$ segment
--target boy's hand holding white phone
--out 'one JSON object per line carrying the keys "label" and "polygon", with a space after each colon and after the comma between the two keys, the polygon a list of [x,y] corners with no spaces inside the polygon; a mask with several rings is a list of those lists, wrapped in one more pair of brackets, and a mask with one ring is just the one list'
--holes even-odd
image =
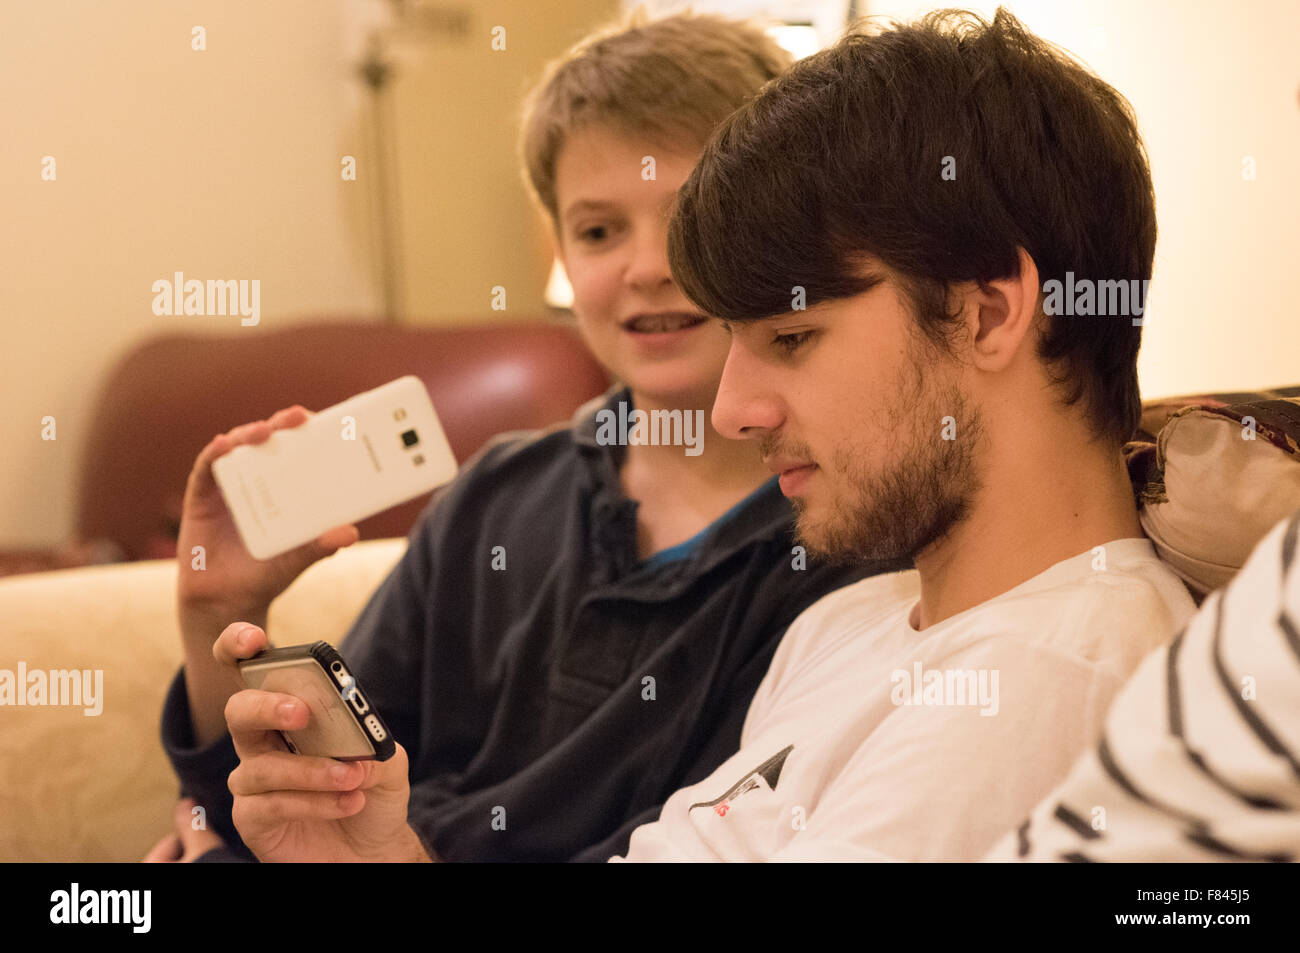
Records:
{"label": "boy's hand holding white phone", "polygon": [[277,430],[263,444],[239,446],[212,462],[212,473],[246,549],[255,559],[266,560],[306,543],[333,527],[355,522],[440,486],[454,478],[458,466],[422,381],[411,374],[316,413],[302,426]]}

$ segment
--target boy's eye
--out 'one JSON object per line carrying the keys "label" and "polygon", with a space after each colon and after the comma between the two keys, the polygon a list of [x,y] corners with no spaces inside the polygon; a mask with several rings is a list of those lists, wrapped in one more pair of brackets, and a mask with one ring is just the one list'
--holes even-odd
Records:
{"label": "boy's eye", "polygon": [[610,225],[601,225],[593,226],[579,230],[577,234],[578,240],[585,243],[599,243],[608,239],[614,228]]}
{"label": "boy's eye", "polygon": [[773,344],[785,354],[789,355],[794,353],[815,334],[814,328],[802,331],[784,334],[777,334],[774,339]]}

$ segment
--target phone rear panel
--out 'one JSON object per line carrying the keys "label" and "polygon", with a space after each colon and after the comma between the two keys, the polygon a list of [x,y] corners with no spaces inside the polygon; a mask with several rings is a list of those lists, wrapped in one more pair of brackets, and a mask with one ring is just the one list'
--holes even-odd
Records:
{"label": "phone rear panel", "polygon": [[310,713],[307,729],[281,732],[292,750],[303,755],[333,757],[339,760],[356,760],[372,758],[375,750],[355,719],[337,700],[337,692],[324,669],[312,658],[245,663],[240,673],[248,687],[266,691],[293,695],[306,703]]}
{"label": "phone rear panel", "polygon": [[214,462],[213,471],[246,547],[255,558],[265,559],[307,542],[334,526],[356,522],[435,488],[456,476],[456,461],[421,380],[407,376],[321,411],[300,427],[278,430],[262,445],[238,447]]}

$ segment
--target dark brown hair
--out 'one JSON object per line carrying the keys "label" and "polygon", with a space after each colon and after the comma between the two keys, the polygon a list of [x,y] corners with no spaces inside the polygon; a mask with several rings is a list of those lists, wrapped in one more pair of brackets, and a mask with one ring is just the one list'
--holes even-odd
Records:
{"label": "dark brown hair", "polygon": [[[805,288],[805,305],[857,295],[880,280],[860,276],[864,254],[896,271],[925,339],[946,350],[955,319],[947,313],[949,285],[1018,276],[1020,247],[1034,259],[1042,283],[1053,279],[1150,280],[1156,237],[1155,201],[1148,164],[1131,106],[1120,94],[1059,49],[1025,31],[1014,16],[999,7],[991,24],[967,11],[940,9],[913,23],[868,32],[855,27],[834,46],[799,62],[721,125],[705,148],[703,158],[681,190],[668,239],[672,274],[687,295],[706,312],[736,322],[789,313],[794,286]],[[1130,438],[1141,416],[1136,366],[1141,331],[1129,317],[1044,316],[1039,351],[1068,405],[1081,400],[1095,433],[1118,444]],[[947,156],[955,163],[955,180],[940,176]]]}

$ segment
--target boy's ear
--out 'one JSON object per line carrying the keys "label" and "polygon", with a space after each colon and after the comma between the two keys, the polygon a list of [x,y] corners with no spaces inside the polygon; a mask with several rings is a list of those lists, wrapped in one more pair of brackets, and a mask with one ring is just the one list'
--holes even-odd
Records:
{"label": "boy's ear", "polygon": [[1031,346],[1036,337],[1033,331],[1038,310],[1040,290],[1038,270],[1032,258],[1022,247],[1019,251],[1020,275],[990,282],[984,285],[972,284],[963,286],[961,308],[967,324],[970,359],[976,368],[987,371],[999,371],[1009,365],[1024,346]]}

